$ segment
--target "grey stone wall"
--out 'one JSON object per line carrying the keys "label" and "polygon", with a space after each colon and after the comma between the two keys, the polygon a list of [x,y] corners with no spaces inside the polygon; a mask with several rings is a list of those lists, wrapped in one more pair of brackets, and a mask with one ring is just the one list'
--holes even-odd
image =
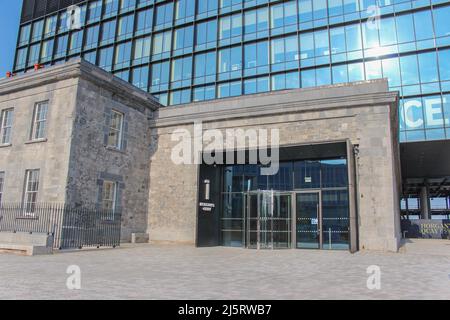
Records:
{"label": "grey stone wall", "polygon": [[356,197],[358,202],[359,243],[361,249],[397,251],[401,231],[397,228],[399,221],[399,163],[398,158],[396,93],[387,93],[387,84],[383,81],[372,82],[303,90],[296,90],[241,97],[168,108],[159,110],[152,134],[152,140],[157,142],[157,148],[151,159],[150,170],[149,222],[148,229],[151,241],[170,241],[194,243],[196,231],[197,172],[198,165],[177,165],[169,161],[172,149],[177,142],[172,141],[172,134],[176,129],[185,128],[193,134],[193,122],[203,120],[203,129],[220,129],[223,133],[226,128],[235,128],[278,129],[280,133],[280,146],[350,140],[353,145],[359,145],[359,153],[356,166],[358,185]]}
{"label": "grey stone wall", "polygon": [[[150,156],[149,133],[149,119],[151,115],[151,110],[127,105],[127,102],[117,98],[113,91],[106,90],[99,85],[84,79],[80,79],[78,89],[76,115],[71,143],[69,178],[66,195],[68,202],[81,205],[97,203],[101,200],[102,184],[103,180],[110,180],[118,183],[118,205],[122,210],[122,240],[131,241],[131,232],[145,232],[147,223],[147,200],[149,192],[149,165],[148,160]],[[117,150],[107,147],[105,136],[108,132],[110,118],[112,109],[124,113],[124,123],[123,150]]]}
{"label": "grey stone wall", "polygon": [[[38,195],[38,202],[64,202],[66,187],[72,129],[77,92],[77,79],[66,79],[54,83],[46,84],[17,91],[10,92],[0,85],[0,110],[14,108],[14,112],[12,128],[12,144],[5,146],[0,146],[0,171],[5,171],[5,182],[3,196],[3,202],[17,203],[22,201],[25,179],[25,171],[29,169],[40,169],[40,191]],[[35,103],[48,100],[47,132],[45,140],[34,142],[30,141],[30,134]],[[14,86],[16,78],[9,83]]]}
{"label": "grey stone wall", "polygon": [[[152,131],[152,143],[154,147],[153,153],[150,162],[150,183],[148,221],[148,232],[150,236],[150,240],[167,241],[172,241],[193,244],[195,239],[197,196],[197,187],[198,165],[174,165],[171,160],[171,154],[174,144],[171,140],[171,133],[173,128],[165,130],[163,129],[156,129]],[[184,128],[193,133],[191,125],[176,127],[180,129]]]}

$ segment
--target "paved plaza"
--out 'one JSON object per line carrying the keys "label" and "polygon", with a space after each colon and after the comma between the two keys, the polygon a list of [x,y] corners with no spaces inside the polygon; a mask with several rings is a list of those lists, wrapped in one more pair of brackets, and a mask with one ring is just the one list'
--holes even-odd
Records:
{"label": "paved plaza", "polygon": [[[159,245],[126,245],[120,248],[58,253],[48,256],[27,257],[9,254],[0,254],[0,299],[450,299],[450,242],[440,242],[435,247],[428,243],[407,247],[399,253],[374,253],[362,252],[355,254],[339,251],[288,250],[270,251],[261,251],[219,247],[211,248],[196,248],[189,246]],[[69,275],[65,272],[70,265],[78,265],[81,271],[81,290],[67,290],[66,282]],[[381,289],[369,290],[366,283],[369,276],[366,272],[369,265],[378,265],[381,270]]]}

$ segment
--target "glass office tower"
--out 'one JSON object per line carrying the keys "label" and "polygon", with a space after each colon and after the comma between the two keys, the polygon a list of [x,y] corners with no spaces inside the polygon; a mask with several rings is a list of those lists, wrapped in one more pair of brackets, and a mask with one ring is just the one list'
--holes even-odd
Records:
{"label": "glass office tower", "polygon": [[[14,68],[15,73],[27,71],[37,63],[46,65],[57,64],[79,56],[150,92],[165,106],[277,90],[309,87],[388,77],[390,89],[400,92],[400,142],[408,142],[450,139],[450,1],[436,0],[293,0],[286,1],[250,0],[24,0]],[[74,3],[81,8],[81,28],[69,30],[66,21],[69,17],[66,8]],[[449,197],[441,205],[448,210]],[[382,19],[372,19],[377,13]]]}

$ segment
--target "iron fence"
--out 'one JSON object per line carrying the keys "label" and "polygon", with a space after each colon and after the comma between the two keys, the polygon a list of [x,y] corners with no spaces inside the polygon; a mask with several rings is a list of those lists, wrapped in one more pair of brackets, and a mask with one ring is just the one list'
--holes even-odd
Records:
{"label": "iron fence", "polygon": [[66,204],[48,203],[38,203],[30,207],[15,203],[6,203],[0,205],[0,231],[38,233],[45,233],[53,236],[53,247],[57,249],[67,249],[89,247],[115,247],[120,245],[121,221],[121,214],[120,210],[104,210],[100,209],[95,205],[74,206]]}

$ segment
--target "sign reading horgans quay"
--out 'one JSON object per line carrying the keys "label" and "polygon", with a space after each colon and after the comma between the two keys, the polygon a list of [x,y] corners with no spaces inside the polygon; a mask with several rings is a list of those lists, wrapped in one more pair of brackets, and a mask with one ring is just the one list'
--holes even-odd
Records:
{"label": "sign reading horgans quay", "polygon": [[402,232],[404,233],[406,238],[418,238],[441,239],[450,239],[450,220],[425,220],[419,219],[417,220],[402,220],[401,223]]}

